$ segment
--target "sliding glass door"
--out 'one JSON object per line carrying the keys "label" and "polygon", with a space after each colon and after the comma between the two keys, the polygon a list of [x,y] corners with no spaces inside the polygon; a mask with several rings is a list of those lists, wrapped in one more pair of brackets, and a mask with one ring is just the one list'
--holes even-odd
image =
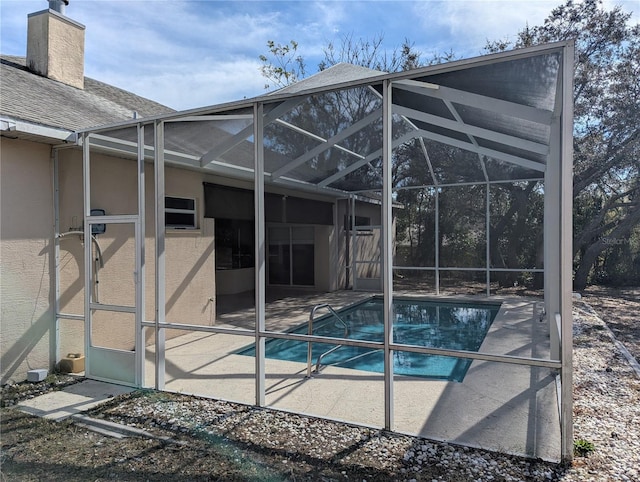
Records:
{"label": "sliding glass door", "polygon": [[269,284],[274,285],[301,286],[314,286],[314,258],[315,254],[314,239],[314,227],[284,226],[268,227],[268,250],[269,254],[268,273]]}

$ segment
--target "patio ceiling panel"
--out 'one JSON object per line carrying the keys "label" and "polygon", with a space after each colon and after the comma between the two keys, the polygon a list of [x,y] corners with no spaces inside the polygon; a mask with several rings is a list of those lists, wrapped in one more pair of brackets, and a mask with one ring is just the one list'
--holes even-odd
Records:
{"label": "patio ceiling panel", "polygon": [[[246,127],[237,133],[232,137],[220,142],[213,148],[201,156],[199,164],[203,167],[245,140],[253,136],[253,124]],[[266,126],[275,120],[281,115],[296,107],[303,99],[295,98],[274,105],[264,116],[264,125]]]}
{"label": "patio ceiling panel", "polygon": [[441,85],[436,89],[431,88],[427,89],[423,85],[435,85],[430,83],[411,80],[402,80],[400,81],[394,81],[394,88],[416,93],[421,95],[454,102],[458,104],[477,108],[489,112],[495,112],[521,119],[542,124],[550,124],[553,113],[551,110],[547,110],[487,96],[451,88]]}
{"label": "patio ceiling panel", "polygon": [[[370,141],[372,143],[369,150],[376,148],[363,158],[347,165],[337,166],[332,174],[319,182],[319,187],[323,187],[331,185],[335,187],[341,183],[335,183],[355,171],[367,165],[382,156],[381,137],[375,136]],[[398,119],[394,119],[394,127],[400,127],[397,129],[394,128],[394,139],[392,145],[393,150],[416,137],[416,131],[404,128]]]}
{"label": "patio ceiling panel", "polygon": [[[210,152],[221,144],[234,144],[231,148],[209,161],[206,167],[207,171],[228,176],[246,177],[253,172],[253,142],[247,139],[238,142],[238,136],[253,125],[253,116],[248,117],[245,111],[236,111],[225,115],[187,117],[166,122],[164,126],[165,158],[169,164],[187,164],[194,167],[200,167],[200,161],[203,155]],[[176,153],[182,154],[178,160]]]}
{"label": "patio ceiling panel", "polygon": [[382,158],[381,155],[342,176],[337,180],[331,183],[330,187],[341,190],[351,192],[358,191],[377,190],[382,189]]}
{"label": "patio ceiling panel", "polygon": [[488,129],[476,126],[463,122],[453,121],[435,116],[430,114],[399,106],[394,106],[394,112],[404,116],[413,121],[419,121],[430,126],[429,130],[436,128],[443,130],[458,132],[478,138],[483,138],[503,144],[546,155],[549,149],[547,145],[511,135],[502,133],[493,129]]}
{"label": "patio ceiling panel", "polygon": [[[468,67],[464,69],[435,74],[415,79],[425,82],[491,99],[501,100],[513,105],[527,106],[544,111],[552,112],[555,106],[555,95],[561,56],[559,52],[543,54],[538,54],[500,62],[493,62]],[[491,111],[497,109],[489,104],[481,107]],[[456,101],[455,97],[448,100]],[[424,94],[429,96],[429,91]]]}
{"label": "patio ceiling panel", "polygon": [[[129,126],[117,128],[109,131],[105,131],[98,134],[91,134],[96,140],[100,139],[106,141],[111,140],[115,146],[122,140],[123,145],[137,145],[138,137],[136,125],[132,126]],[[144,141],[146,146],[152,147],[154,142],[153,132],[146,130]]]}
{"label": "patio ceiling panel", "polygon": [[[526,173],[539,177],[535,172],[544,171],[549,152],[550,126],[555,106],[555,93],[559,68],[559,53],[554,53],[521,58],[505,62],[487,64],[449,72],[394,81],[394,112],[403,116],[420,130],[424,138],[476,153],[480,166],[484,155],[502,161],[494,164],[493,178],[510,176],[497,176],[495,172],[496,166],[512,163],[523,168],[517,171],[522,175]],[[453,174],[449,177],[458,178],[462,181],[466,177]],[[425,102],[424,98],[431,98],[431,102]],[[455,171],[457,166],[453,165],[449,168]]]}
{"label": "patio ceiling panel", "polygon": [[286,167],[291,165],[292,159],[297,159],[309,152],[317,150],[323,146],[323,142],[314,136],[310,136],[298,129],[293,129],[279,121],[276,121],[264,126],[265,167],[265,171],[271,173],[272,177],[276,178],[280,176],[279,172],[284,171],[283,174],[291,170]]}
{"label": "patio ceiling panel", "polygon": [[381,109],[377,109],[372,112],[350,126],[328,139],[314,136],[321,143],[279,169],[271,174],[276,179],[299,166],[311,160],[315,157],[320,155],[325,151],[333,147],[343,150],[355,157],[362,159],[364,156],[338,144],[354,134],[375,122],[379,122],[382,113]]}
{"label": "patio ceiling panel", "polygon": [[394,82],[393,98],[394,112],[398,111],[400,107],[408,108],[432,115],[436,118],[455,122],[455,118],[443,100],[429,95],[429,91],[438,90],[440,87],[430,83],[409,81]]}
{"label": "patio ceiling panel", "polygon": [[[367,87],[359,87],[328,92],[311,96],[305,101],[276,121],[281,125],[310,137],[319,143],[310,149],[306,149],[297,157],[292,158],[290,162],[271,172],[271,180],[275,181],[283,176],[301,177],[303,173],[311,172],[301,166],[308,164],[315,170],[321,165],[326,165],[324,178],[332,169],[330,164],[334,164],[333,170],[346,166],[352,162],[364,159],[371,149],[372,141],[380,137],[382,112],[378,95]],[[323,179],[316,174],[311,179]]]}
{"label": "patio ceiling panel", "polygon": [[512,181],[521,180],[538,180],[543,179],[544,173],[501,161],[497,159],[487,158],[485,161],[485,165],[489,179],[492,181],[497,181],[508,180]]}
{"label": "patio ceiling panel", "polygon": [[532,162],[536,163],[536,169],[540,171],[544,171],[547,158],[547,155],[543,154],[539,154],[513,146],[508,146],[497,142],[493,142],[489,140],[478,138],[477,140],[479,149],[488,149],[496,152],[500,152],[502,156],[514,156],[521,159],[526,159]]}
{"label": "patio ceiling panel", "polygon": [[[421,135],[427,139],[476,153],[477,157],[478,169],[484,170],[482,158],[489,156],[521,166],[529,168],[531,172],[544,170],[544,166],[549,150],[547,143],[550,130],[547,125],[540,126],[527,120],[519,122],[534,124],[542,134],[528,139],[523,136],[506,134],[507,130],[486,129],[469,124],[459,111],[465,111],[466,106],[444,99],[444,104],[456,121],[447,118],[439,119],[433,115],[402,107],[394,107],[395,112],[404,116],[408,122],[421,130]],[[457,165],[449,165],[450,172],[446,181],[441,176],[435,183],[448,182],[456,182],[481,181],[482,178],[476,176],[468,177],[469,168],[473,162],[468,157],[463,155],[461,159],[460,169],[464,172],[456,173]],[[488,116],[506,115],[483,111],[484,119]],[[508,125],[518,124],[518,119],[510,118]],[[515,129],[515,134],[520,134],[521,130]],[[489,180],[488,176],[483,176],[485,180]],[[427,90],[430,94],[434,90]],[[466,163],[468,167],[461,167]],[[546,139],[541,138],[546,134]],[[542,140],[546,142],[537,142]]]}
{"label": "patio ceiling panel", "polygon": [[452,102],[453,106],[459,114],[463,123],[476,126],[490,124],[493,131],[499,133],[520,138],[526,140],[539,144],[543,144],[547,149],[541,153],[548,153],[548,147],[550,131],[549,127],[551,120],[546,123],[535,122],[528,119],[524,119],[507,114],[503,112],[490,111]]}
{"label": "patio ceiling panel", "polygon": [[245,127],[252,124],[252,120],[240,119],[227,121],[209,120],[196,123],[190,121],[165,123],[164,131],[165,143],[165,149],[177,151],[200,158],[203,154],[211,150],[214,146],[231,138]]}
{"label": "patio ceiling panel", "polygon": [[224,163],[231,166],[241,167],[247,169],[253,172],[254,166],[254,151],[253,142],[250,140],[246,140],[241,143],[236,145],[230,150],[218,157],[216,161],[212,161],[207,165],[212,167],[217,164]]}
{"label": "patio ceiling panel", "polygon": [[455,147],[473,152],[480,155],[491,157],[537,171],[544,171],[544,164],[525,158],[497,150],[484,147],[465,141],[456,140],[450,137],[432,132],[428,130],[422,129],[419,132],[422,137]]}
{"label": "patio ceiling panel", "polygon": [[[343,177],[353,170],[369,163],[380,156],[381,148],[375,149],[373,155],[364,156],[353,151],[340,148],[333,147],[322,152],[309,161],[288,172],[287,176],[299,179],[303,179],[322,186],[325,180],[331,176],[338,174],[339,177]],[[371,145],[362,151],[365,152],[370,151]],[[352,168],[353,164],[357,167]]]}
{"label": "patio ceiling panel", "polygon": [[[342,189],[348,191],[352,190],[359,191],[374,189],[380,189],[382,185],[368,183],[366,186],[358,188],[348,189],[347,186],[353,186],[354,180],[361,176],[369,177],[370,172],[375,171],[375,176],[382,180],[380,176],[378,162],[382,155],[382,147],[372,152],[363,159],[348,166],[338,170],[330,176],[318,183],[319,188],[329,186],[336,189]],[[396,138],[392,141],[392,151],[394,154],[393,162],[395,163],[398,156],[394,153],[401,151],[402,147],[409,145],[416,137],[416,132],[409,131]],[[348,176],[349,180],[343,181]]]}

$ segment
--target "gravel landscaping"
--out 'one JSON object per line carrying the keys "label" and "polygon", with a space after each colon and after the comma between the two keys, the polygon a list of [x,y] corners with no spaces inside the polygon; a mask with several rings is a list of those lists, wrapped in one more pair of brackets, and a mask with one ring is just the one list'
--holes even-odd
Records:
{"label": "gravel landscaping", "polygon": [[[640,379],[616,344],[603,318],[616,316],[617,323],[634,325],[627,333],[637,328],[640,302],[624,299],[625,316],[614,315],[615,305],[596,313],[586,296],[574,304],[574,438],[586,456],[576,456],[571,467],[557,464],[458,446],[276,411],[184,395],[143,391],[115,398],[94,410],[89,416],[143,429],[148,435],[116,439],[93,432],[70,421],[57,423],[35,418],[11,408],[2,408],[2,480],[225,480],[412,481],[597,481],[610,480],[631,481],[640,480]],[[3,387],[2,402],[4,407],[32,394],[17,394],[19,387]],[[59,388],[54,382],[46,390]]]}

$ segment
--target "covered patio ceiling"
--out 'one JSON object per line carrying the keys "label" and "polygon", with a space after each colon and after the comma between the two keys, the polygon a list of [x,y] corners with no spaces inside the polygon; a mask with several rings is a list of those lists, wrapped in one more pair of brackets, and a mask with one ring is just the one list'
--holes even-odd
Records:
{"label": "covered patio ceiling", "polygon": [[[263,106],[265,183],[321,192],[337,196],[382,189],[383,116],[382,99],[383,82],[388,81],[392,84],[393,187],[438,186],[543,179],[551,149],[553,125],[561,115],[562,57],[565,43],[556,43],[444,64],[393,74],[383,73],[348,64],[338,64],[309,78],[270,94],[223,105],[202,108],[87,130],[91,146],[124,157],[137,155],[137,124],[163,123],[164,160],[169,164],[240,179],[253,179],[254,161],[254,104]],[[145,155],[152,159],[154,154],[154,129],[145,129]]]}

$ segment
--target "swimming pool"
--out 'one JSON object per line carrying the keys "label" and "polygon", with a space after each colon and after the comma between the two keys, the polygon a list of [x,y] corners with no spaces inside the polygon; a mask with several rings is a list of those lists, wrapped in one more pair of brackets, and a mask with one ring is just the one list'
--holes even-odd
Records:
{"label": "swimming pool", "polygon": [[[447,302],[394,298],[394,325],[393,342],[427,347],[473,351],[478,350],[499,310],[500,304]],[[472,361],[467,359],[394,350],[394,374],[455,381],[462,381]],[[374,297],[338,312],[349,327],[349,338],[361,340],[382,342],[384,338],[383,301],[382,297]],[[360,347],[342,346],[322,358],[322,367],[328,365],[380,373],[384,372],[383,351]],[[266,344],[265,354],[267,358],[307,363],[307,342],[271,338]],[[315,319],[313,335],[345,338],[345,327],[333,314]],[[324,343],[313,343],[312,360],[315,365],[319,356],[335,346]],[[255,356],[255,351],[253,346],[237,352],[242,355]],[[306,333],[309,326],[305,323],[293,329],[293,333]]]}

